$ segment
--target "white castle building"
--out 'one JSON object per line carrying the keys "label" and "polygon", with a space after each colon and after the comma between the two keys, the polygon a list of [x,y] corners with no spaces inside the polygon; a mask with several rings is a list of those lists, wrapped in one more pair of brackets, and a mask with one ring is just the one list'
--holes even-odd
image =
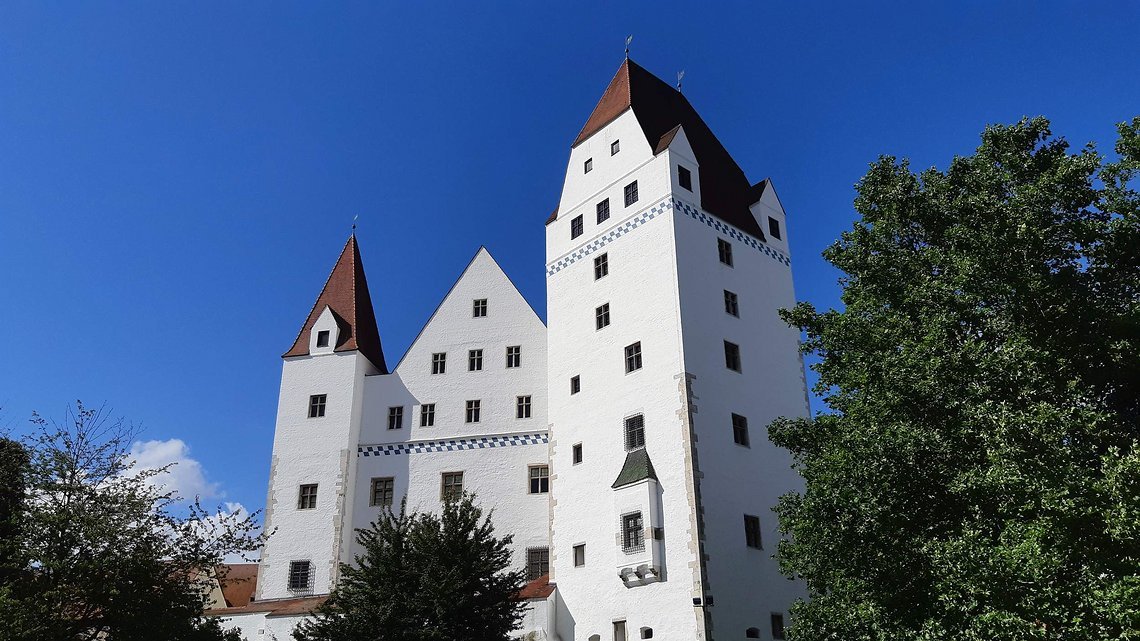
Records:
{"label": "white castle building", "polygon": [[351,236],[284,361],[265,519],[274,532],[263,550],[252,600],[211,611],[252,639],[289,639],[296,622],[336,585],[338,566],[359,552],[353,535],[406,496],[409,509],[437,511],[450,493],[470,491],[493,513],[497,532],[513,535],[515,560],[534,580],[522,593],[531,605],[519,637],[568,641],[780,639],[788,607],[804,588],[780,575],[774,556],[777,497],[801,485],[787,454],[768,443],[765,426],[775,417],[809,415],[797,332],[778,319],[777,310],[794,304],[785,213],[770,181],[751,182],[681,93],[628,59],[620,68],[572,145],[559,205],[546,222],[547,322],[546,326],[488,252],[481,247],[399,362],[390,367],[383,351],[357,240]]}

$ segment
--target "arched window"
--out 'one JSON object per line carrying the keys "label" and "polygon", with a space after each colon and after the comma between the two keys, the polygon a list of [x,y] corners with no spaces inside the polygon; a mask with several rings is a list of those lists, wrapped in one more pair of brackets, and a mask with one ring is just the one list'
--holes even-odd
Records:
{"label": "arched window", "polygon": [[649,639],[653,638],[653,629],[648,627],[642,627],[640,631],[641,633],[641,639]]}
{"label": "arched window", "polygon": [[760,632],[758,628],[752,627],[746,630],[746,638],[760,638]]}
{"label": "arched window", "polygon": [[600,635],[596,634],[592,635],[588,638],[588,641],[601,641],[601,639]]}

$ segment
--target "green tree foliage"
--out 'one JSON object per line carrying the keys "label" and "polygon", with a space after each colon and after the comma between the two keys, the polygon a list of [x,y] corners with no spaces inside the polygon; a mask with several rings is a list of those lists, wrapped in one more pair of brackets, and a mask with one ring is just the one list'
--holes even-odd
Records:
{"label": "green tree foliage", "polygon": [[806,484],[804,492],[783,497],[777,509],[785,539],[777,552],[784,572],[805,579],[811,598],[793,607],[792,640],[1091,639],[1140,639],[1140,197],[1131,186],[1140,167],[1140,118],[1119,126],[1118,161],[1108,162],[1090,146],[1075,153],[1039,118],[986,129],[975,155],[955,158],[947,170],[912,172],[905,161],[881,157],[857,186],[858,223],[823,255],[842,272],[844,310],[820,312],[804,303],[785,313],[785,319],[806,332],[805,352],[819,355],[817,390],[831,410],[813,420],[778,420],[770,428],[771,441],[790,450]]}
{"label": "green tree foliage", "polygon": [[357,531],[357,540],[363,551],[352,564],[341,564],[339,582],[328,600],[319,608],[316,617],[300,625],[293,636],[300,641],[504,641],[519,624],[525,604],[516,598],[525,581],[525,572],[511,569],[511,536],[496,538],[489,514],[485,519],[472,496],[466,495],[460,499],[446,503],[441,514],[407,512],[403,503],[398,514],[386,510],[369,528]]}
{"label": "green tree foliage", "polygon": [[[177,497],[156,485],[157,477],[168,469],[134,470],[128,449],[136,433],[119,421],[109,420],[101,411],[78,404],[62,426],[35,416],[36,431],[15,454],[11,442],[0,444],[0,455],[25,462],[22,474],[0,471],[0,503],[15,505],[9,526],[0,525],[0,578],[0,638],[24,641],[127,641],[159,639],[181,641],[236,639],[236,634],[223,634],[216,620],[203,618],[210,572],[229,554],[255,550],[261,543],[253,516],[208,512],[195,501],[184,516],[176,516]],[[10,500],[7,493],[13,489],[22,495]]]}

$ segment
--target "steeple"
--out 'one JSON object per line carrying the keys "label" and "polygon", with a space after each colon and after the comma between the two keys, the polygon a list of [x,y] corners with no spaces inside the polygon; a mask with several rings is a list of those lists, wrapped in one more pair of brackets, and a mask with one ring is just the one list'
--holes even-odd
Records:
{"label": "steeple", "polygon": [[358,351],[383,373],[388,373],[384,358],[375,316],[355,234],[352,234],[343,249],[332,271],[290,350],[284,354],[284,358],[309,355],[310,335],[314,325],[327,306],[337,320],[339,331],[334,347],[334,352]]}

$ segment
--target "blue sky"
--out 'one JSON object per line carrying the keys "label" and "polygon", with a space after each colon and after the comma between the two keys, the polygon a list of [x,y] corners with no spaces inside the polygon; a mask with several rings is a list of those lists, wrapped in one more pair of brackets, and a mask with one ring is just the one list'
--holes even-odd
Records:
{"label": "blue sky", "polygon": [[73,398],[101,405],[146,427],[145,438],[160,442],[148,455],[185,460],[189,486],[214,499],[260,508],[264,501],[281,363],[346,238],[354,214],[388,360],[394,364],[479,245],[485,244],[540,313],[544,310],[543,223],[557,201],[570,143],[622,59],[623,37],[634,33],[633,59],[667,80],[683,68],[685,93],[754,181],[770,175],[788,211],[797,296],[822,306],[837,304],[837,275],[818,254],[853,222],[852,186],[878,154],[906,155],[920,168],[971,152],[984,125],[1041,113],[1076,146],[1094,140],[1110,151],[1116,123],[1140,114],[1140,2],[977,2],[932,3],[626,3],[393,3],[152,3],[6,2],[0,8],[0,352],[0,426],[21,432],[32,410],[58,417]]}

